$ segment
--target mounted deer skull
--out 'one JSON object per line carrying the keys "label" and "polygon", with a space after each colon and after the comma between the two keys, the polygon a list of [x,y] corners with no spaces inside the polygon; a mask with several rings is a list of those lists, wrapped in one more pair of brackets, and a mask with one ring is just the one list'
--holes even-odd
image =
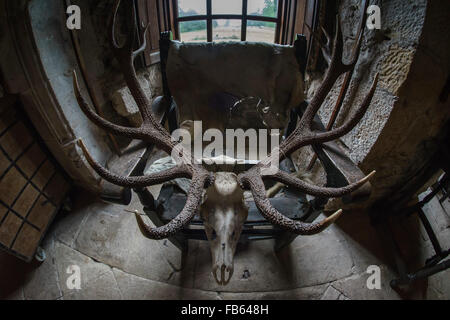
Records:
{"label": "mounted deer skull", "polygon": [[[230,281],[234,270],[233,259],[237,244],[241,234],[244,222],[246,221],[248,214],[248,208],[244,200],[244,193],[239,184],[237,177],[234,173],[222,172],[215,173],[215,181],[206,191],[200,211],[203,220],[205,229],[210,245],[213,263],[212,272],[218,284],[225,285]],[[216,275],[220,271],[220,278]]]}
{"label": "mounted deer skull", "polygon": [[[110,36],[115,55],[119,62],[126,82],[138,106],[144,122],[140,128],[123,127],[110,122],[93,112],[81,94],[76,76],[74,72],[74,91],[80,107],[89,119],[102,128],[114,134],[136,139],[140,139],[161,149],[169,154],[176,151],[179,156],[175,165],[166,170],[148,175],[135,177],[119,176],[108,171],[91,157],[84,145],[80,143],[87,160],[96,172],[107,181],[120,186],[132,188],[141,188],[166,182],[178,178],[191,178],[191,184],[183,211],[166,225],[155,227],[146,224],[140,215],[136,215],[138,225],[146,238],[158,240],[171,237],[187,225],[200,210],[205,223],[205,228],[213,257],[213,272],[217,282],[223,285],[228,284],[233,272],[233,255],[248,212],[243,197],[244,190],[251,190],[256,206],[264,217],[273,224],[298,235],[311,235],[321,232],[336,220],[342,214],[342,209],[318,223],[306,223],[289,219],[273,207],[266,195],[264,180],[271,179],[311,195],[321,197],[341,197],[354,191],[367,182],[374,172],[359,181],[340,188],[319,187],[308,183],[277,169],[269,174],[262,174],[263,170],[273,162],[276,157],[281,161],[299,148],[314,144],[319,144],[338,139],[352,130],[364,115],[370,104],[376,88],[378,75],[360,107],[343,125],[326,132],[318,132],[313,130],[313,119],[339,76],[353,69],[358,58],[363,33],[361,28],[358,35],[357,49],[347,64],[342,61],[343,42],[339,23],[337,27],[332,57],[324,80],[306,109],[295,130],[280,145],[277,154],[273,153],[248,170],[237,175],[222,172],[216,173],[209,172],[204,166],[195,162],[189,153],[178,142],[172,141],[171,136],[152,114],[151,105],[137,79],[133,63],[135,57],[145,49],[147,28],[139,33],[134,29],[130,30],[130,36],[121,47],[117,44],[114,29],[117,12],[121,0],[116,0],[110,26]],[[133,46],[138,33],[144,45],[134,52]],[[135,22],[135,10],[130,10],[130,21]],[[203,194],[206,187],[206,196],[202,204]],[[220,280],[216,275],[220,270]]]}

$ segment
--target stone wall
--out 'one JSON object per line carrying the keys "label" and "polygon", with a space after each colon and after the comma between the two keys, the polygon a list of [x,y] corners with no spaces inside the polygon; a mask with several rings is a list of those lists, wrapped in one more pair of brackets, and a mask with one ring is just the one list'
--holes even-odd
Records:
{"label": "stone wall", "polygon": [[[409,180],[428,159],[430,150],[427,150],[425,141],[432,139],[438,135],[450,117],[449,101],[438,101],[449,75],[450,38],[449,18],[450,6],[449,1],[430,1],[420,0],[414,1],[392,0],[390,1],[371,1],[381,7],[382,29],[375,31],[366,30],[360,57],[345,102],[335,125],[340,125],[358,106],[367,92],[376,73],[380,73],[380,80],[371,105],[367,113],[360,123],[340,141],[342,145],[352,159],[367,173],[377,169],[377,174],[372,181],[373,191],[370,203],[390,194],[400,185]],[[345,0],[341,2],[340,11],[346,52],[350,52],[354,40],[359,19],[359,0]],[[340,78],[330,94],[320,112],[321,119],[327,123],[344,79]],[[310,83],[308,95],[312,96],[321,78],[314,75]],[[300,167],[305,166],[308,161],[299,161]],[[320,173],[319,165],[316,165],[315,172]],[[301,157],[310,151],[301,152]]]}
{"label": "stone wall", "polygon": [[53,218],[56,214],[70,187],[70,183],[60,167],[56,166],[54,160],[40,142],[33,128],[25,117],[21,106],[15,95],[7,95],[0,98],[0,249],[15,255],[24,260],[28,261],[32,259],[39,244]]}
{"label": "stone wall", "polygon": [[[82,11],[86,13],[83,23],[83,27],[79,32],[81,54],[86,65],[86,70],[89,70],[89,83],[96,97],[100,107],[107,117],[116,122],[130,125],[137,126],[141,123],[141,119],[136,104],[124,82],[124,80],[117,61],[114,57],[109,38],[108,22],[112,12],[112,2],[104,0],[97,1],[77,0],[72,3],[79,5]],[[162,95],[162,83],[159,64],[144,68],[136,67],[140,70],[138,77],[141,84],[151,101],[157,96]],[[125,15],[124,6],[120,6],[118,14],[118,22],[119,26],[116,28],[118,41],[123,41],[125,36],[121,27],[122,19]],[[139,56],[136,60],[136,65],[139,65]]]}
{"label": "stone wall", "polygon": [[[86,162],[78,143],[81,139],[95,160],[103,164],[128,145],[129,139],[108,135],[94,124],[81,112],[73,91],[72,70],[76,71],[80,82],[81,92],[90,105],[110,121],[123,125],[130,125],[130,119],[123,117],[115,111],[111,99],[115,92],[123,86],[123,79],[116,61],[113,57],[108,38],[107,24],[112,8],[112,1],[104,0],[94,1],[76,0],[71,3],[79,5],[82,11],[82,30],[72,32],[66,28],[66,8],[63,2],[49,0],[45,1],[8,0],[0,3],[0,70],[5,93],[19,96],[29,118],[52,153],[76,184],[98,193],[103,191],[100,179]],[[153,66],[151,70],[143,70],[143,78],[158,83],[159,66]],[[158,95],[158,89],[151,91],[151,96]],[[124,14],[120,10],[119,21]],[[151,84],[153,89],[161,86]]]}

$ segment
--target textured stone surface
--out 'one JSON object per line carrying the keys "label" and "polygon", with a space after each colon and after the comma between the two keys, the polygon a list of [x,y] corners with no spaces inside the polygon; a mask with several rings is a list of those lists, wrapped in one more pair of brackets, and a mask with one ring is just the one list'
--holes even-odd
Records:
{"label": "textured stone surface", "polygon": [[122,296],[116,282],[113,274],[110,272],[101,275],[80,290],[75,290],[65,295],[64,298],[66,300],[118,300],[122,299]]}
{"label": "textured stone surface", "polygon": [[234,260],[234,274],[229,284],[225,287],[219,286],[214,279],[211,270],[211,256],[208,243],[200,241],[196,259],[194,287],[204,290],[208,290],[228,292],[244,292],[267,291],[289,289],[295,287],[287,276],[288,267],[279,260],[273,250],[273,241],[257,241],[244,246],[238,246]]}
{"label": "textured stone surface", "polygon": [[58,273],[56,267],[54,241],[47,241],[46,245],[43,246],[47,253],[51,258],[47,259],[30,272],[26,274],[23,289],[24,298],[28,300],[54,300],[60,298],[62,294],[58,280]]}
{"label": "textured stone surface", "polygon": [[[434,231],[438,233],[450,229],[450,215],[448,215],[444,207],[440,202],[437,197],[433,197],[430,202],[425,205],[423,209]],[[429,188],[424,195],[425,195],[431,191]],[[419,200],[424,197],[420,196]]]}
{"label": "textured stone surface", "polygon": [[[111,95],[111,100],[114,108],[119,115],[128,119],[131,124],[138,127],[142,122],[142,118],[137,105],[128,87],[126,86],[118,89]],[[161,76],[158,65],[155,65],[142,72],[138,73],[138,80],[151,103],[155,97],[161,94],[162,86],[161,81]]]}
{"label": "textured stone surface", "polygon": [[106,274],[112,274],[111,268],[104,264],[95,261],[91,258],[61,243],[56,242],[55,247],[55,261],[58,274],[58,277],[61,290],[64,296],[73,294],[74,290],[69,288],[67,285],[67,281],[72,274],[69,268],[72,266],[77,266],[80,268],[81,282],[81,290],[90,287],[95,280]]}
{"label": "textured stone surface", "polygon": [[326,290],[322,297],[321,296],[321,300],[349,300],[343,293],[335,288],[331,285],[326,289]]}
{"label": "textured stone surface", "polygon": [[[388,265],[377,234],[363,214],[345,214],[337,225],[318,235],[310,237],[300,237],[278,255],[273,253],[271,240],[238,247],[233,281],[226,287],[218,287],[212,278],[210,252],[206,242],[191,241],[183,269],[180,254],[168,241],[151,241],[142,237],[131,214],[124,211],[125,207],[96,203],[88,203],[61,217],[46,237],[54,241],[54,246],[47,249],[48,259],[38,268],[30,268],[22,263],[0,254],[0,295],[14,299],[94,299],[165,299],[170,298],[217,299],[398,299],[398,295],[389,288],[389,281],[396,277]],[[448,22],[438,5],[446,5],[445,1],[428,1],[414,1],[393,0],[388,2],[374,1],[382,6],[382,31],[367,32],[362,54],[342,113],[337,122],[341,124],[360,102],[375,73],[380,72],[381,80],[368,113],[358,126],[341,141],[355,162],[361,163],[362,170],[377,169],[378,173],[373,185],[376,198],[390,193],[397,184],[407,180],[422,163],[429,151],[423,141],[436,135],[448,117],[446,104],[437,102],[437,98],[447,77],[448,63]],[[415,216],[394,224],[394,236],[399,242],[407,264],[412,271],[433,254],[432,246]],[[449,248],[448,209],[433,201],[424,209],[444,248]],[[358,0],[346,0],[342,2],[343,9],[345,44],[347,49],[351,46],[358,18],[354,11],[358,9]],[[445,299],[449,297],[448,271],[429,278],[424,297]],[[382,290],[369,290],[366,284],[368,276],[366,270],[369,265],[379,265],[382,271]],[[72,265],[79,265],[82,273],[82,290],[68,290],[66,283],[68,277],[67,268]],[[339,86],[334,87],[321,112],[322,119],[328,119]],[[152,88],[161,88],[152,84],[161,81],[156,67],[150,69],[147,80]],[[92,9],[95,14],[105,12],[105,2],[101,1]],[[110,75],[103,66],[97,66],[96,74]],[[126,209],[142,209],[135,203]],[[425,8],[429,15],[424,27]]]}
{"label": "textured stone surface", "polygon": [[184,288],[160,282],[150,280],[126,273],[114,268],[114,273],[119,287],[124,299],[129,300],[146,300],[151,299],[155,300],[180,299],[188,300],[193,299],[203,300],[210,299],[218,299],[218,293],[210,291],[204,291]]}
{"label": "textured stone surface", "polygon": [[344,243],[347,251],[352,259],[352,271],[358,273],[366,271],[368,266],[378,264],[381,262],[386,263],[387,259],[380,236],[376,229],[370,224],[370,220],[368,216],[359,212],[350,211],[346,211],[342,217],[337,221],[336,226],[333,230],[341,237],[345,239]]}
{"label": "textured stone surface", "polygon": [[326,286],[322,285],[317,286],[301,288],[289,290],[274,291],[262,292],[252,292],[244,293],[246,292],[239,293],[221,292],[219,297],[225,300],[318,300],[323,294],[325,290]]}
{"label": "textured stone surface", "polygon": [[50,231],[57,240],[71,247],[72,247],[81,230],[91,213],[94,213],[109,205],[101,201],[93,202],[95,198],[91,195],[82,194],[85,196],[76,197],[73,202],[73,207],[70,212],[64,211],[59,212],[50,228]]}
{"label": "textured stone surface", "polygon": [[403,48],[393,45],[385,56],[385,58],[381,65],[380,76],[380,87],[398,96],[398,91],[406,79],[408,75],[415,51],[416,50],[411,49]]}
{"label": "textured stone surface", "polygon": [[[350,157],[358,163],[362,162],[375,143],[387,120],[397,99],[398,88],[405,82],[419,38],[425,14],[426,1],[419,1],[414,4],[399,0],[380,3],[382,19],[382,30],[376,31],[365,30],[363,44],[360,57],[347,95],[341,111],[335,125],[342,124],[359,105],[368,89],[376,73],[380,71],[380,82],[371,105],[366,115],[358,125],[341,140],[347,146]],[[355,0],[347,0],[342,2],[340,12],[345,45],[345,53],[349,53],[353,44],[359,20],[360,2]],[[342,77],[331,91],[320,112],[321,118],[327,122],[334,107],[343,79]],[[309,91],[309,97],[313,94],[318,85],[313,83]],[[410,11],[414,10],[415,14],[411,16]]]}
{"label": "textured stone surface", "polygon": [[291,280],[297,287],[312,286],[327,283],[337,279],[341,279],[351,275],[353,263],[351,255],[345,246],[345,240],[342,238],[331,228],[317,235],[304,237],[298,237],[290,247],[286,249],[290,264],[284,266],[291,274]]}
{"label": "textured stone surface", "polygon": [[90,256],[97,260],[136,275],[158,281],[167,281],[170,283],[179,284],[180,278],[179,272],[181,260],[181,256],[168,253],[172,250],[178,250],[173,247],[166,246],[163,252],[160,247],[164,245],[164,241],[155,241],[149,240],[142,236],[138,228],[134,215],[128,212],[124,211],[125,207],[110,205],[90,216],[86,222],[75,243],[75,248],[81,252]]}
{"label": "textured stone surface", "polygon": [[443,272],[436,274],[432,276],[428,279],[428,287],[427,296],[431,299],[449,300],[450,294],[450,270],[448,269]]}
{"label": "textured stone surface", "polygon": [[[342,124],[358,107],[376,73],[380,74],[379,84],[367,113],[358,125],[349,133],[341,139],[342,145],[351,158],[367,173],[375,169],[377,173],[372,182],[373,190],[371,200],[359,206],[367,206],[384,196],[388,195],[410,181],[432,153],[434,149],[425,142],[437,136],[450,116],[448,101],[439,102],[439,97],[447,80],[449,63],[448,58],[450,53],[449,24],[443,22],[448,20],[449,5],[448,1],[409,1],[394,0],[371,2],[380,6],[382,23],[381,30],[373,31],[366,29],[361,54],[348,92],[335,126]],[[359,18],[360,0],[346,0],[341,3],[341,18],[346,52],[350,52],[354,40]],[[343,80],[341,77],[331,91],[319,113],[324,122],[328,121],[335,104]],[[308,96],[312,96],[318,87],[317,80],[313,80],[309,87]],[[301,153],[300,159],[307,159],[311,156],[307,150]]]}
{"label": "textured stone surface", "polygon": [[367,286],[367,280],[370,275],[366,273],[357,274],[345,279],[337,281],[333,283],[333,287],[340,292],[342,292],[346,298],[354,300],[366,300],[387,299],[391,300],[400,298],[398,294],[390,288],[389,281],[395,276],[388,268],[384,266],[380,266],[381,272],[381,289],[374,289],[370,290]]}

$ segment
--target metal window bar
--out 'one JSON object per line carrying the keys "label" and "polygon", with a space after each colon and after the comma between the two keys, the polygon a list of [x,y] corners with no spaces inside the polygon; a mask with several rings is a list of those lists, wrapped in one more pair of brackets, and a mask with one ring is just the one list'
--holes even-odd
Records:
{"label": "metal window bar", "polygon": [[[272,22],[276,23],[276,31],[279,30],[279,27],[281,19],[280,10],[280,6],[278,6],[278,10],[277,17],[270,17],[250,15],[247,14],[248,0],[243,0],[242,14],[212,14],[212,0],[206,0],[207,8],[206,15],[199,15],[180,17],[178,15],[178,9],[175,13],[175,26],[182,22],[205,20],[207,23],[207,41],[212,42],[213,35],[212,24],[213,20],[218,19],[230,19],[241,20],[241,41],[246,41],[247,35],[247,20],[257,21]],[[277,32],[275,33],[274,43],[277,39]]]}

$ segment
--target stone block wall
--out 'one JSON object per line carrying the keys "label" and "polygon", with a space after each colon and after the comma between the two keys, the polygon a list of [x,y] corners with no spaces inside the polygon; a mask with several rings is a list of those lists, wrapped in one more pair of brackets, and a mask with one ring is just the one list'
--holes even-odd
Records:
{"label": "stone block wall", "polygon": [[[357,108],[367,92],[376,73],[380,74],[380,80],[371,105],[362,121],[348,134],[339,141],[352,159],[367,173],[377,169],[377,174],[372,181],[373,189],[372,197],[366,206],[394,192],[398,186],[407,182],[428,159],[433,150],[427,149],[427,142],[437,137],[441,132],[450,117],[450,108],[448,100],[440,100],[449,75],[450,65],[450,41],[449,37],[450,31],[449,19],[450,5],[449,1],[430,1],[423,0],[411,1],[393,0],[389,1],[370,1],[381,8],[381,30],[366,30],[360,57],[347,95],[335,126],[342,124]],[[346,52],[350,52],[354,41],[359,19],[360,0],[343,0],[339,8],[343,31]],[[334,106],[343,80],[342,76],[328,96],[320,112],[323,122],[327,123]],[[312,96],[322,80],[321,76],[312,75],[309,85],[308,96]],[[311,151],[305,150],[299,154],[299,167],[305,167],[308,162],[301,159],[309,159]],[[323,181],[320,166],[316,165],[315,171],[318,182]]]}

